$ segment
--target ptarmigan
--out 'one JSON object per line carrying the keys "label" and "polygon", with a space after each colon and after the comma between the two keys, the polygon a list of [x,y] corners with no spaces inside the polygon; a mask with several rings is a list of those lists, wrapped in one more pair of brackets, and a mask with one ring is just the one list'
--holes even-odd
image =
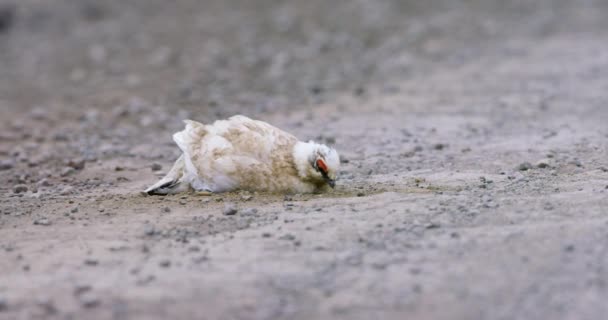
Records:
{"label": "ptarmigan", "polygon": [[166,176],[146,190],[146,194],[169,194],[190,190],[210,192],[223,192],[241,190],[286,193],[307,193],[328,191],[330,187],[334,187],[340,163],[338,154],[334,149],[312,142],[301,142],[294,136],[267,123],[251,119],[238,114],[226,120],[219,120],[210,125],[206,125],[190,120],[185,120],[186,126],[184,130],[173,135],[174,140],[183,153]]}

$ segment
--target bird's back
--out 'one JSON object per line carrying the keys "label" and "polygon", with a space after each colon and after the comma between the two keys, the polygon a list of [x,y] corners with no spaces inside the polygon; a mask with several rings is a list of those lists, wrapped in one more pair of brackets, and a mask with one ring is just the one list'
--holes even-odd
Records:
{"label": "bird's back", "polygon": [[264,122],[250,119],[244,116],[234,116],[226,120],[219,120],[210,125],[205,125],[192,121],[186,121],[186,129],[175,134],[174,139],[185,155],[186,170],[195,189],[207,190],[216,192],[237,189],[275,191],[282,191],[292,189],[297,192],[301,187],[293,161],[293,147],[298,141],[296,137]]}

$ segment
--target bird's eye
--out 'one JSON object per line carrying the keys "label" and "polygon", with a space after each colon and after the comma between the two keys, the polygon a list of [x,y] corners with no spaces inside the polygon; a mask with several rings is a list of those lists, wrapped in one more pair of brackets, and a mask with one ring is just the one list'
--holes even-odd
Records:
{"label": "bird's eye", "polygon": [[328,173],[328,169],[325,163],[322,159],[317,159],[316,164],[317,169],[323,173],[323,174],[327,174]]}

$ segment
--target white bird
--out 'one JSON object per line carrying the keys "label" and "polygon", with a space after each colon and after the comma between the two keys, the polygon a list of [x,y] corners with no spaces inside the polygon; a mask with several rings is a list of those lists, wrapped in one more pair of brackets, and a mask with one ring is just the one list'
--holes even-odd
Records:
{"label": "white bird", "polygon": [[340,162],[338,153],[333,149],[313,141],[305,142],[300,141],[294,136],[267,123],[251,119],[238,114],[226,120],[219,120],[210,125],[206,125],[190,120],[185,120],[186,126],[184,130],[173,135],[173,139],[181,150],[182,154],[165,177],[144,191],[148,194],[169,194],[191,190],[216,193],[238,190],[287,193],[307,193],[327,191],[334,187]]}

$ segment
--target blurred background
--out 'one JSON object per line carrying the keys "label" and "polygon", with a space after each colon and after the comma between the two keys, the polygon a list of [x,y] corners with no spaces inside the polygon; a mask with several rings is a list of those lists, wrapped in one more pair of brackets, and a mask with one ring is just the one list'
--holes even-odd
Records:
{"label": "blurred background", "polygon": [[137,98],[171,111],[184,110],[206,118],[222,117],[246,110],[249,114],[301,107],[344,93],[363,94],[371,86],[390,90],[391,84],[405,78],[423,80],[428,68],[453,68],[496,50],[504,50],[504,43],[525,39],[542,39],[558,33],[603,33],[608,24],[606,17],[608,2],[600,0],[451,0],[405,1],[393,0],[307,1],[259,0],[247,1],[199,0],[128,0],[112,1],[78,0],[0,0],[0,108],[5,118],[37,107],[47,109],[59,108],[64,112],[105,111]]}

